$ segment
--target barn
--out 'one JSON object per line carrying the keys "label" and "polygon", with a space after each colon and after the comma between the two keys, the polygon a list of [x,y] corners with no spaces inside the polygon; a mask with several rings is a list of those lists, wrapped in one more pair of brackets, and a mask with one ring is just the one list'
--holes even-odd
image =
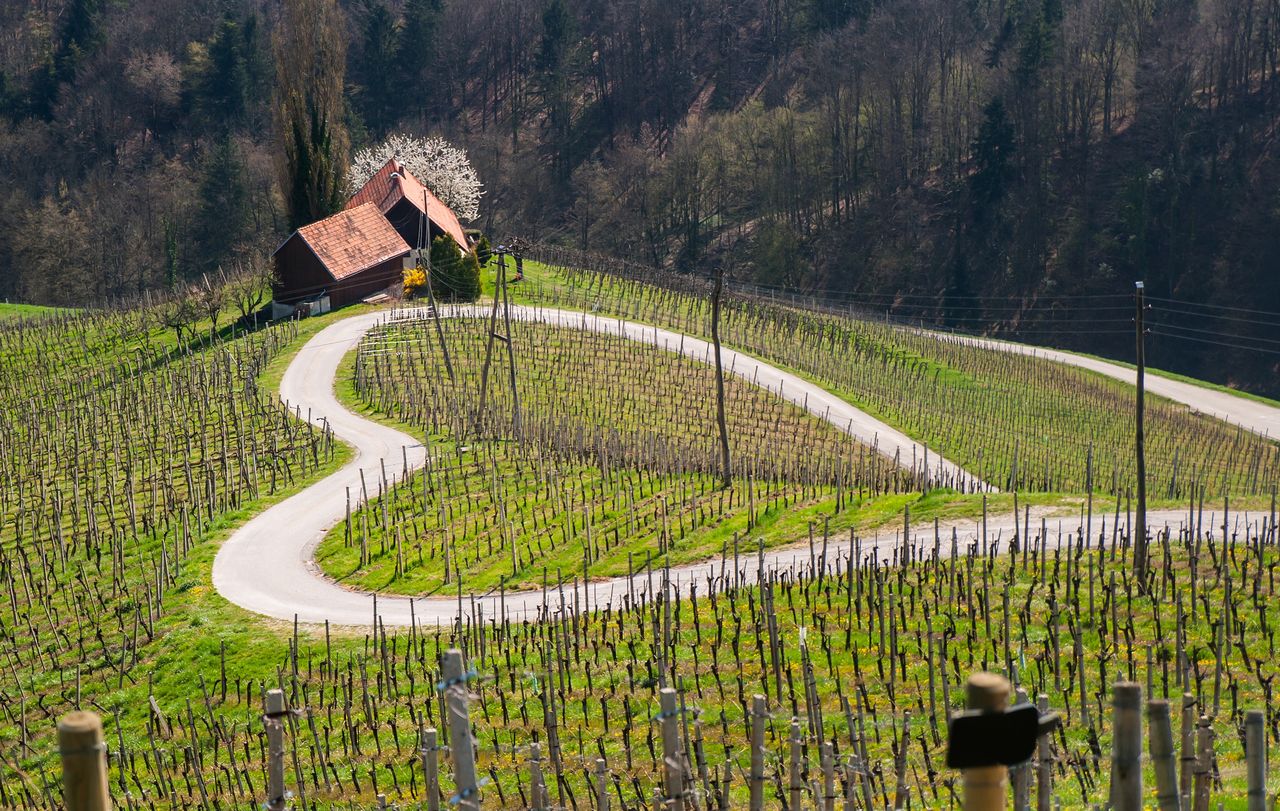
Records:
{"label": "barn", "polygon": [[276,272],[272,296],[277,305],[288,306],[307,301],[319,301],[327,297],[328,307],[337,308],[350,304],[400,283],[411,248],[374,203],[363,203],[348,208],[327,218],[298,229],[277,248],[274,257]]}
{"label": "barn", "polygon": [[413,248],[419,248],[420,230],[424,217],[430,224],[430,238],[421,247],[428,247],[431,240],[443,234],[449,235],[463,251],[470,250],[468,240],[457,216],[423,184],[395,159],[391,157],[357,192],[346,205],[348,209],[372,203],[385,216],[406,243]]}

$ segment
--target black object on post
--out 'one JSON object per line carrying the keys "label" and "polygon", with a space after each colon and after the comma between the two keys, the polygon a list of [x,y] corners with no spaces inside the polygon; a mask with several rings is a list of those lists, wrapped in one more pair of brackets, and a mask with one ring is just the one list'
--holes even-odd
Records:
{"label": "black object on post", "polygon": [[1054,731],[1060,722],[1059,716],[1052,712],[1041,714],[1032,703],[1021,703],[1001,713],[976,710],[958,712],[951,717],[948,727],[947,767],[958,769],[966,769],[1000,765],[1013,766],[1030,760],[1039,738]]}

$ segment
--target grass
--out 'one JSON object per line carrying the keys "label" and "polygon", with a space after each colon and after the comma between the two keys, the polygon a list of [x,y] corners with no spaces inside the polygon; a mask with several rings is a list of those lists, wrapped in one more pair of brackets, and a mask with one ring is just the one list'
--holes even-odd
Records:
{"label": "grass", "polygon": [[[722,331],[726,345],[758,355],[835,393],[1001,489],[1055,492],[1082,491],[1090,479],[1098,491],[1120,496],[1134,487],[1131,386],[1088,371],[1035,358],[966,346],[944,336],[751,302],[729,302]],[[1280,474],[1280,445],[1151,395],[1147,414],[1147,462],[1150,490],[1175,500],[1187,497],[1193,488],[1205,490],[1210,497],[1267,495]],[[550,306],[579,306],[705,337],[709,323],[706,296],[669,291],[600,275],[527,264],[525,282],[517,286],[519,301]]]}
{"label": "grass", "polygon": [[25,304],[2,302],[0,306],[0,320],[27,318],[64,313],[69,313],[73,311],[63,308]]}
{"label": "grass", "polygon": [[[487,807],[517,807],[535,735],[547,749],[546,711],[556,720],[568,788],[586,804],[583,768],[605,756],[629,805],[650,797],[662,763],[654,752],[659,676],[684,687],[690,727],[700,727],[713,775],[725,761],[746,767],[743,697],[770,695],[767,804],[786,770],[786,726],[793,711],[806,718],[805,677],[810,671],[824,719],[806,740],[833,739],[849,754],[840,694],[864,715],[876,797],[893,791],[894,742],[908,710],[913,715],[907,779],[914,807],[947,807],[953,773],[940,769],[944,749],[933,723],[962,701],[961,678],[982,666],[1004,671],[1012,658],[1032,693],[1043,690],[1070,721],[1059,750],[1058,795],[1070,807],[1106,798],[1107,688],[1119,675],[1146,682],[1149,646],[1157,694],[1165,689],[1163,668],[1181,638],[1188,653],[1190,689],[1212,708],[1217,650],[1222,652],[1220,711],[1214,723],[1224,807],[1243,808],[1243,768],[1235,727],[1245,706],[1276,710],[1264,686],[1273,675],[1276,546],[1174,542],[1157,550],[1153,594],[1140,595],[1125,564],[1128,551],[1010,557],[1008,550],[949,562],[918,560],[905,568],[862,567],[847,578],[795,578],[667,603],[640,596],[626,610],[579,615],[563,608],[552,591],[552,621],[373,632],[310,628],[263,620],[226,603],[210,586],[217,544],[250,516],[332,471],[350,457],[339,443],[314,465],[303,465],[307,447],[286,442],[288,417],[267,407],[288,361],[306,339],[348,311],[294,324],[286,334],[241,337],[182,356],[170,336],[126,315],[0,334],[8,385],[0,387],[0,472],[10,508],[0,526],[0,646],[6,666],[0,681],[0,805],[56,805],[57,761],[52,719],[79,704],[106,718],[113,794],[120,807],[195,807],[206,793],[222,807],[259,805],[263,798],[261,690],[281,685],[302,714],[289,734],[288,785],[318,808],[371,802],[376,792],[405,807],[422,795],[415,743],[421,724],[442,725],[436,691],[438,650],[462,643],[477,671],[472,710]],[[831,527],[893,525],[910,505],[913,525],[980,514],[982,498],[947,492],[843,492],[839,514],[831,500],[837,488],[813,469],[810,482],[778,485],[795,500],[757,509],[751,534],[733,525],[751,511],[736,507],[724,520],[664,533],[663,561],[715,552],[735,533],[773,545],[805,539],[810,523],[838,514]],[[217,447],[224,428],[258,441],[253,459],[292,459],[295,474],[274,489],[189,509],[191,543],[179,551],[185,485],[169,490],[167,477],[201,454],[165,440],[182,432]],[[555,508],[556,493],[608,509],[607,488],[645,465],[612,468],[585,462],[575,441],[549,460],[520,455],[497,433],[465,451],[435,433],[437,452],[491,470],[540,464],[575,485],[557,490],[529,475],[513,476],[508,503],[544,504],[557,527],[580,510]],[[548,415],[578,411],[583,427],[617,423],[638,436],[671,411],[648,392],[552,386],[579,373],[563,359],[581,345],[544,335],[545,357],[521,357],[545,391],[526,400]],[[637,376],[645,368],[696,380],[686,361],[630,356],[613,346],[582,366]],[[896,356],[900,371],[933,364],[954,390],[989,391],[960,364],[913,346]],[[695,470],[649,473],[636,487],[686,495],[712,483],[707,472]],[[424,435],[425,414],[389,399],[366,412]],[[658,426],[696,460],[708,417],[701,410],[695,422]],[[396,386],[359,383],[354,356],[339,372],[339,393],[345,402]],[[653,528],[599,552],[596,572],[617,571],[623,548],[656,545]],[[1036,492],[1018,502],[1076,515],[1082,496]],[[87,403],[97,403],[123,425],[108,432],[77,430]],[[458,474],[455,498],[492,506],[480,473]],[[577,543],[545,558],[571,576],[587,546],[580,521]],[[949,690],[930,690],[928,661],[945,639]],[[407,505],[401,524],[426,520],[410,511],[422,480],[416,478],[391,495]],[[468,591],[504,569],[481,561],[462,584]],[[152,723],[147,697],[154,696],[173,730],[167,737]],[[992,513],[1012,512],[1012,495],[987,498]],[[745,802],[745,780],[734,770],[733,808]],[[1082,717],[1077,677],[1085,673],[1089,723]],[[829,366],[810,366],[814,379],[835,379]],[[772,666],[770,621],[776,624],[778,665]],[[82,517],[93,492],[95,530]],[[631,397],[633,410],[596,401]],[[1099,495],[1094,511],[1109,512],[1114,503]],[[484,510],[470,510],[471,538]],[[1012,614],[1007,634],[1002,619],[1005,596]],[[1167,689],[1179,694],[1175,667]],[[1232,644],[1215,641],[1225,626]]]}

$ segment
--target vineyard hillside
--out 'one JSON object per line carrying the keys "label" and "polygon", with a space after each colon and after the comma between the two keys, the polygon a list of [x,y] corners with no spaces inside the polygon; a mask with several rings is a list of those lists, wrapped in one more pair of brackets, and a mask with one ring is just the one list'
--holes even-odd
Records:
{"label": "vineyard hillside", "polygon": [[[1131,385],[1090,371],[842,312],[818,311],[730,291],[714,331],[729,351],[783,377],[777,389],[735,364],[723,381],[729,469],[719,439],[715,361],[709,354],[590,324],[640,325],[711,340],[711,292],[686,280],[574,268],[547,255],[508,290],[513,308],[361,309],[249,329],[205,319],[168,327],[165,302],[54,315],[22,312],[0,323],[0,692],[0,807],[61,808],[55,719],[77,708],[104,718],[110,793],[117,808],[259,808],[280,777],[298,808],[398,807],[593,808],[653,808],[655,793],[684,808],[749,808],[755,787],[765,808],[947,807],[960,792],[960,773],[944,769],[948,712],[962,707],[969,673],[996,670],[1064,718],[1035,771],[1065,808],[1106,800],[1110,788],[1111,690],[1124,679],[1194,708],[1208,733],[1195,779],[1229,808],[1243,808],[1248,779],[1238,733],[1250,708],[1274,720],[1276,497],[1280,451],[1272,439],[1159,396],[1148,397],[1149,566],[1136,570]],[[245,608],[219,570],[230,551],[253,565],[254,543],[299,550],[296,568],[257,566],[278,607],[265,616]],[[862,436],[786,387],[812,385],[919,447],[918,456]],[[354,620],[326,602],[291,603],[294,576],[340,590],[363,607]],[[458,753],[424,745],[428,728],[441,737],[462,711],[473,737],[474,776]],[[285,757],[275,758],[263,701],[269,689],[283,690]],[[316,521],[335,515],[322,538],[269,517],[314,506]],[[959,465],[970,479],[935,479],[926,457]],[[442,671],[451,648],[467,660],[458,678]],[[280,390],[325,394],[281,404]],[[376,428],[382,456],[367,455]]]}

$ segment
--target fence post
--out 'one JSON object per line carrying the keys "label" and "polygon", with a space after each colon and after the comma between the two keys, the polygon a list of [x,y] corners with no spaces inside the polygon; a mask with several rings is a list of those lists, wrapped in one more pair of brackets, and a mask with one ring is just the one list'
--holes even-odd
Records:
{"label": "fence post", "polygon": [[63,772],[64,800],[67,811],[110,811],[106,754],[102,721],[96,713],[76,710],[65,715],[57,723],[58,740]]}
{"label": "fence post", "polygon": [[1265,715],[1261,710],[1251,710],[1246,713],[1245,722],[1245,751],[1247,767],[1248,811],[1263,811],[1266,807],[1266,795],[1265,786],[1267,753],[1266,748]]}
{"label": "fence post", "polygon": [[1112,806],[1117,811],[1142,811],[1142,779],[1141,764],[1142,730],[1140,710],[1141,704],[1141,685],[1130,682],[1121,682],[1113,687],[1113,732],[1110,793]]}
{"label": "fence post", "polygon": [[1212,785],[1213,759],[1213,741],[1214,735],[1209,717],[1201,714],[1196,730],[1198,754],[1193,782],[1193,811],[1209,811]]}
{"label": "fence post", "polygon": [[[1037,811],[1051,811],[1052,799],[1053,763],[1052,741],[1050,735],[1041,735],[1037,745]],[[1037,708],[1041,714],[1047,713],[1049,709],[1049,703],[1048,696],[1040,693],[1037,697]]]}
{"label": "fence post", "polygon": [[1181,811],[1181,807],[1169,702],[1162,699],[1148,701],[1147,705],[1149,736],[1149,749],[1157,786],[1157,801],[1160,811]]}
{"label": "fence post", "polygon": [[764,743],[765,721],[767,717],[765,696],[756,693],[752,698],[749,804],[750,811],[763,811],[764,770]]}
{"label": "fence post", "polygon": [[286,807],[284,779],[284,726],[281,720],[287,711],[284,693],[279,688],[267,691],[264,702],[264,723],[268,748],[268,793],[266,805],[268,811],[283,811]]}
{"label": "fence post", "polygon": [[835,798],[834,751],[831,743],[821,743],[821,766],[823,777],[823,798],[820,806],[823,811],[835,811]]}
{"label": "fence post", "polygon": [[[1030,805],[1031,771],[1031,763],[1028,761],[1011,768],[1014,798],[1013,803],[1015,811],[1029,811]],[[1024,688],[1020,686],[1015,690],[1015,705],[1028,701],[1028,696]]]}
{"label": "fence post", "polygon": [[462,811],[477,811],[480,807],[480,793],[475,771],[475,758],[468,709],[468,690],[462,651],[452,647],[445,653],[443,665],[444,688],[449,720],[450,750],[454,767],[455,787],[455,804]]}
{"label": "fence post", "polygon": [[660,690],[660,711],[662,742],[664,761],[664,782],[666,806],[673,811],[684,811],[683,766],[680,750],[679,721],[679,706],[677,693],[674,688],[667,687]]}
{"label": "fence post", "polygon": [[597,800],[597,811],[609,811],[608,777],[606,761],[602,758],[598,758],[595,764]]}
{"label": "fence post", "polygon": [[545,796],[546,796],[544,776],[542,771],[540,745],[534,742],[530,748],[530,781],[531,785],[530,796],[530,808],[536,811],[543,811],[546,806]]}
{"label": "fence post", "polygon": [[439,811],[438,755],[439,751],[437,730],[433,727],[429,727],[422,730],[420,740],[421,749],[420,754],[424,774],[426,801],[428,811]]}
{"label": "fence post", "polygon": [[802,768],[802,746],[803,742],[799,720],[793,716],[790,726],[789,742],[790,754],[789,785],[790,809],[801,809],[803,780],[801,776]]}
{"label": "fence post", "polygon": [[[1008,767],[1001,765],[966,769],[963,774],[963,806],[966,811],[1005,811],[1008,792]],[[1011,688],[1008,679],[993,673],[979,672],[970,676],[967,682],[967,708],[987,712],[1002,712],[1006,709]]]}

